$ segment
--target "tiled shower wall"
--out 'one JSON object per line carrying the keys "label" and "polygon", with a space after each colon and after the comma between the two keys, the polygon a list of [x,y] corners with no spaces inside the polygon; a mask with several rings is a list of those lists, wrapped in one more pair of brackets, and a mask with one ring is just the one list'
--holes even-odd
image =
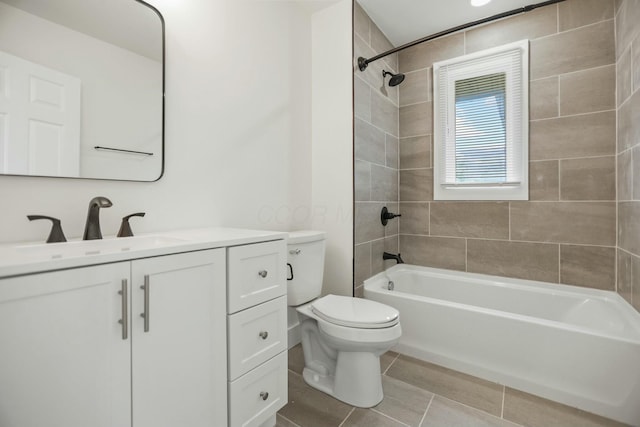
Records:
{"label": "tiled shower wall", "polygon": [[[563,2],[425,43],[400,52],[398,60],[400,69],[408,77],[400,87],[399,110],[399,170],[400,224],[399,249],[406,262],[426,266],[614,290],[616,273],[616,67],[614,0],[568,0]],[[433,202],[432,115],[432,66],[435,62],[522,39],[530,39],[530,200],[521,202]],[[640,235],[634,245],[626,249],[640,255]],[[633,206],[636,217],[640,212],[640,204]],[[635,106],[640,112],[640,94]]]}
{"label": "tiled shower wall", "polygon": [[[354,66],[355,118],[355,178],[355,295],[362,295],[362,283],[364,279],[383,270],[384,266],[382,256],[383,251],[398,252],[398,220],[391,221],[387,227],[381,226],[380,213],[383,205],[393,212],[398,212],[398,137],[399,133],[398,116],[398,87],[391,88],[383,83],[382,70],[397,72],[397,55],[393,55],[381,60],[374,62],[362,73]],[[392,49],[392,45],[357,3],[355,3],[354,18],[354,64],[360,56],[370,58],[380,53]]]}
{"label": "tiled shower wall", "polygon": [[618,141],[617,147],[618,195],[618,292],[640,311],[640,0],[623,0],[616,3],[616,30]]}

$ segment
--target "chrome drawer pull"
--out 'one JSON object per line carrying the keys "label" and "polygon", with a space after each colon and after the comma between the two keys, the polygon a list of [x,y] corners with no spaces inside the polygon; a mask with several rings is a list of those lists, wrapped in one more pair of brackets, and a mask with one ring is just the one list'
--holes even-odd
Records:
{"label": "chrome drawer pull", "polygon": [[260,337],[264,340],[266,340],[268,336],[268,332],[266,331],[261,331],[259,334]]}
{"label": "chrome drawer pull", "polygon": [[262,392],[261,391],[260,396],[264,402],[265,401],[268,399],[269,395],[269,393],[267,392]]}
{"label": "chrome drawer pull", "polygon": [[123,279],[121,283],[121,290],[117,293],[122,296],[122,303],[121,307],[122,311],[122,318],[118,321],[122,326],[122,339],[127,341],[128,337],[128,317],[129,319],[128,312],[128,283],[127,279]]}
{"label": "chrome drawer pull", "polygon": [[149,312],[150,282],[149,275],[144,275],[144,285],[140,287],[144,292],[144,312],[139,315],[144,319],[144,332],[149,332],[150,326],[150,310]]}
{"label": "chrome drawer pull", "polygon": [[260,272],[258,273],[260,277],[265,278],[267,277],[268,273],[266,270],[260,270],[262,271],[258,271]]}

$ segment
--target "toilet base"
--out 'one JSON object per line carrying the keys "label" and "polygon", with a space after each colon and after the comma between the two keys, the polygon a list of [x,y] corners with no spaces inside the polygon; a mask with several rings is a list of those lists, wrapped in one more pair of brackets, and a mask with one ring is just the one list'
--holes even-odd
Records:
{"label": "toilet base", "polygon": [[322,374],[307,367],[303,369],[303,378],[308,385],[350,405],[363,408],[370,408],[380,403],[383,398],[383,391],[381,382],[380,363],[379,357],[370,352],[338,352],[335,370],[335,375]]}

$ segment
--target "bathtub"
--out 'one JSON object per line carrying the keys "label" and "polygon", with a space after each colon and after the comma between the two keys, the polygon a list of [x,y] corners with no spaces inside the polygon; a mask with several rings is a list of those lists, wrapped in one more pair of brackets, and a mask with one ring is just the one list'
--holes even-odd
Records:
{"label": "bathtub", "polygon": [[[613,292],[563,285],[399,264],[365,281],[364,297],[399,309],[403,335],[395,349],[401,353],[530,393],[636,426],[640,426],[640,315],[621,297]],[[394,290],[387,290],[389,280],[394,282]]]}

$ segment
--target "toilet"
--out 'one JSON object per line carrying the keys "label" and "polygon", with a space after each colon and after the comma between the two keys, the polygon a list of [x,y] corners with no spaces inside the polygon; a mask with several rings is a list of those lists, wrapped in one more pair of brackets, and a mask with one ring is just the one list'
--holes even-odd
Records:
{"label": "toilet", "polygon": [[300,322],[300,335],[304,356],[303,378],[307,384],[350,405],[365,408],[377,405],[383,398],[379,357],[397,343],[401,335],[398,310],[374,301],[344,296],[330,295],[320,297],[323,279],[325,247],[325,233],[317,231],[299,231],[289,233],[288,246],[288,273],[287,304],[294,309]]}

